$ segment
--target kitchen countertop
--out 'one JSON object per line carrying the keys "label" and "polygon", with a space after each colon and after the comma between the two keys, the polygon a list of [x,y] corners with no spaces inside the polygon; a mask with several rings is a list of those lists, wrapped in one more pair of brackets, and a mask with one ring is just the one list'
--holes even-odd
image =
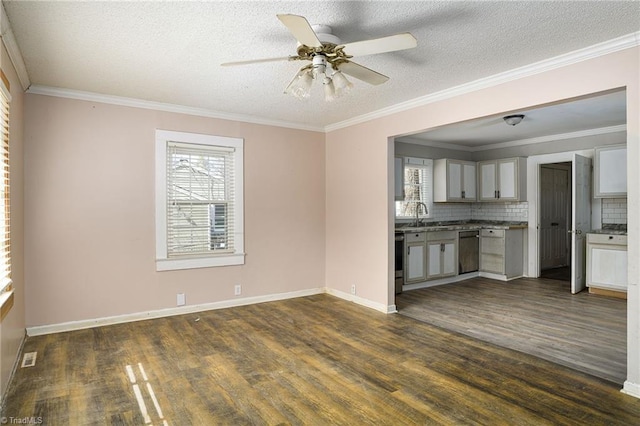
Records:
{"label": "kitchen countertop", "polygon": [[399,225],[397,223],[395,229],[398,232],[411,232],[440,231],[463,230],[496,229],[523,229],[528,227],[527,222],[499,221],[472,221],[459,221],[429,222],[423,223],[416,227],[411,223]]}
{"label": "kitchen countertop", "polygon": [[627,235],[627,231],[625,230],[618,230],[604,229],[600,229],[598,230],[593,230],[587,233],[597,234],[614,235]]}

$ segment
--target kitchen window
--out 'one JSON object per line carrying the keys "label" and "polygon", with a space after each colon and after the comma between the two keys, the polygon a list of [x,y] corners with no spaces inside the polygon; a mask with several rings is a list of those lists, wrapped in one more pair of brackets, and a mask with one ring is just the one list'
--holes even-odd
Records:
{"label": "kitchen window", "polygon": [[1,159],[0,182],[0,298],[3,316],[6,310],[10,309],[10,304],[5,304],[5,302],[12,301],[11,255],[10,222],[10,180],[9,165],[10,161],[9,150],[9,133],[10,129],[9,120],[10,103],[11,99],[9,82],[4,73],[0,69],[0,155]]}
{"label": "kitchen window", "polygon": [[395,202],[396,214],[396,218],[401,219],[415,219],[418,203],[424,203],[427,207],[429,213],[424,212],[421,206],[419,212],[419,218],[429,218],[433,207],[433,160],[420,158],[404,157],[404,200]]}
{"label": "kitchen window", "polygon": [[156,130],[156,267],[158,271],[244,264],[243,221],[243,139],[170,131]]}

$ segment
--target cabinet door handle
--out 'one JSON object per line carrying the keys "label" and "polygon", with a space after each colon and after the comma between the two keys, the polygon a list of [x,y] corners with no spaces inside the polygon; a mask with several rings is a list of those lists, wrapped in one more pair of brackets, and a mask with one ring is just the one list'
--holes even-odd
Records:
{"label": "cabinet door handle", "polygon": [[498,189],[497,193],[497,197],[499,200],[500,196],[500,192]]}
{"label": "cabinet door handle", "polygon": [[410,250],[411,246],[408,246],[407,249],[407,254],[409,257],[410,253]]}
{"label": "cabinet door handle", "polygon": [[445,245],[446,244],[442,243],[440,248],[441,252],[444,252],[445,250]]}
{"label": "cabinet door handle", "polygon": [[494,198],[498,198],[498,194],[497,190],[495,191],[494,192]]}
{"label": "cabinet door handle", "polygon": [[463,189],[462,193],[462,197],[464,200],[465,196],[465,192]]}

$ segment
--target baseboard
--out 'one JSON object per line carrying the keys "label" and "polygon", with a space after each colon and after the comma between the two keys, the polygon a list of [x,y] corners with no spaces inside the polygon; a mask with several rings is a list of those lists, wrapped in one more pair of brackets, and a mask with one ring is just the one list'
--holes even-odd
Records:
{"label": "baseboard", "polygon": [[355,303],[378,311],[384,313],[393,313],[397,312],[395,304],[393,305],[385,305],[371,301],[371,300],[360,297],[359,296],[344,292],[335,289],[327,288],[326,293],[334,296],[344,300],[350,301]]}
{"label": "baseboard", "polygon": [[0,402],[0,412],[4,412],[4,408],[7,395],[12,382],[18,367],[23,354],[24,345],[26,341],[27,334],[25,329],[25,332],[20,343],[13,366],[7,381],[7,385],[1,397]]}
{"label": "baseboard", "polygon": [[520,275],[511,277],[507,277],[506,275],[492,273],[486,272],[480,272],[479,275],[480,277],[492,279],[502,281],[506,281],[504,282],[510,281],[524,277],[524,275]]}
{"label": "baseboard", "polygon": [[626,394],[640,399],[640,384],[633,383],[628,381],[624,381],[623,389],[620,391]]}
{"label": "baseboard", "polygon": [[455,283],[479,276],[479,272],[472,272],[434,280],[433,280],[410,284],[403,285],[403,291],[408,291],[442,285]]}
{"label": "baseboard", "polygon": [[27,328],[27,336],[36,336],[78,330],[97,327],[164,317],[186,314],[191,313],[235,307],[267,302],[289,299],[325,293],[326,288],[314,288],[305,290],[262,296],[235,299],[217,302],[195,305],[190,305],[151,311],[92,319],[88,320],[75,321],[49,325],[37,326]]}

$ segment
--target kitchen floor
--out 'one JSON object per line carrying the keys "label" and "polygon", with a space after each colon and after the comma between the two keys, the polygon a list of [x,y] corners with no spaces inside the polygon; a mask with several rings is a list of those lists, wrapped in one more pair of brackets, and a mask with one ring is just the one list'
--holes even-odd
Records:
{"label": "kitchen floor", "polygon": [[505,282],[481,278],[474,278],[463,282],[404,292],[396,297],[396,304],[400,314],[449,330],[477,338],[481,340],[536,356],[622,385],[626,378],[626,300],[590,294],[585,291],[572,296],[569,282],[550,279],[534,279],[526,278]]}

